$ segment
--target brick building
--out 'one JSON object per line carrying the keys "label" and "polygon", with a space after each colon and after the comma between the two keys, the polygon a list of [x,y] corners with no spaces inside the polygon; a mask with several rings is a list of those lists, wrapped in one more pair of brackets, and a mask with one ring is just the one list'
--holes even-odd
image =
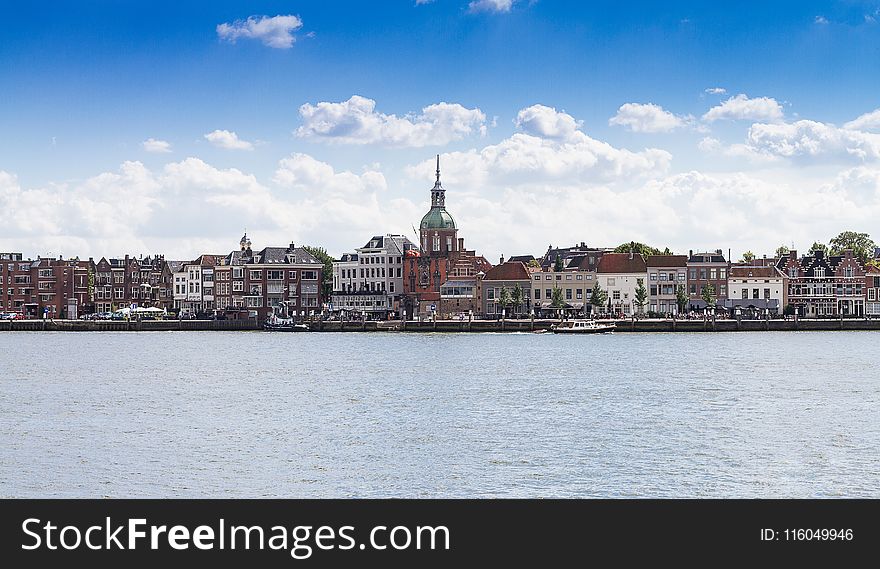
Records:
{"label": "brick building", "polygon": [[94,311],[94,290],[93,283],[95,268],[94,260],[39,258],[35,260],[24,259],[22,253],[1,253],[0,258],[0,312],[15,313],[20,314],[27,318],[75,318]]}
{"label": "brick building", "polygon": [[136,258],[127,255],[122,258],[103,258],[95,264],[95,312],[110,312],[128,307],[153,307],[171,310],[174,304],[171,269],[161,255]]}
{"label": "brick building", "polygon": [[699,253],[689,252],[687,264],[688,272],[687,282],[689,301],[689,310],[702,310],[706,308],[706,303],[702,298],[704,289],[709,285],[713,287],[717,306],[723,307],[724,300],[728,298],[728,280],[729,264],[720,248],[712,252],[703,252]]}
{"label": "brick building", "polygon": [[817,250],[799,259],[796,251],[790,251],[788,256],[780,258],[777,267],[784,275],[786,282],[788,304],[792,306],[800,316],[809,317],[865,316],[865,296],[866,272],[851,250],[844,251],[842,255],[826,256],[822,250]]}
{"label": "brick building", "polygon": [[213,293],[216,313],[238,318],[242,314],[264,320],[276,309],[286,309],[288,316],[305,317],[321,313],[323,306],[321,291],[323,263],[303,248],[292,243],[286,247],[266,247],[255,252],[246,234],[241,238],[239,250],[230,252],[213,270]]}

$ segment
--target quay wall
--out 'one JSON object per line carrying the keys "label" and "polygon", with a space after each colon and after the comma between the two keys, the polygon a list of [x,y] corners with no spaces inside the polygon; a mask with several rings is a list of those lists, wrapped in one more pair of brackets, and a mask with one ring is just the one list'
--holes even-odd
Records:
{"label": "quay wall", "polygon": [[[849,319],[791,320],[676,320],[616,320],[616,332],[722,332],[867,330],[880,331],[880,320]],[[0,332],[7,331],[88,331],[248,331],[261,330],[261,324],[253,320],[181,320],[127,321],[35,320],[0,320]],[[318,321],[309,323],[310,329],[317,332],[454,332],[526,332],[548,330],[557,320],[476,320],[472,321],[444,320],[435,322],[397,321]]]}

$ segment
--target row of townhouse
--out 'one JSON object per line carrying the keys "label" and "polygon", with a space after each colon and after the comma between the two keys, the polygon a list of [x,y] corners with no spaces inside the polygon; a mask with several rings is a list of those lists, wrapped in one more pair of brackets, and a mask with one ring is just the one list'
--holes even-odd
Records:
{"label": "row of townhouse", "polygon": [[239,249],[226,254],[203,254],[192,261],[175,263],[173,267],[173,296],[174,308],[184,314],[230,318],[256,318],[264,321],[273,312],[292,317],[307,317],[322,313],[324,300],[321,295],[321,285],[323,277],[323,263],[302,247],[298,247],[293,243],[285,247],[266,247],[255,251],[246,233],[239,242]]}

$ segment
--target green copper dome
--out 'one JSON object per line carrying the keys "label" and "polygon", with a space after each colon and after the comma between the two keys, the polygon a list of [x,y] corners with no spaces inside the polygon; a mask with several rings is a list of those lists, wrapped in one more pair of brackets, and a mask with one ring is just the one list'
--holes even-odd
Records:
{"label": "green copper dome", "polygon": [[422,219],[420,225],[420,229],[455,229],[455,223],[451,215],[443,207],[432,207],[426,215]]}

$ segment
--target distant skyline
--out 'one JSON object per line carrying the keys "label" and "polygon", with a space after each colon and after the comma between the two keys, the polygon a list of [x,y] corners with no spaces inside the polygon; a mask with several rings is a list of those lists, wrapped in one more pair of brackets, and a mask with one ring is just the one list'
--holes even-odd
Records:
{"label": "distant skyline", "polygon": [[847,229],[880,234],[880,2],[567,2],[547,0],[417,0],[377,2],[104,2],[52,2],[5,4],[0,11],[6,23],[0,47],[0,249],[33,255],[100,256],[162,253],[175,260],[232,250],[246,227],[256,247],[294,243],[324,246],[335,257],[362,245],[373,235],[396,232],[410,236],[429,205],[435,154],[439,154],[448,207],[468,245],[495,263],[500,255],[540,254],[550,245],[614,246],[633,239],[681,253],[698,249],[769,254],[782,244],[802,250]]}

